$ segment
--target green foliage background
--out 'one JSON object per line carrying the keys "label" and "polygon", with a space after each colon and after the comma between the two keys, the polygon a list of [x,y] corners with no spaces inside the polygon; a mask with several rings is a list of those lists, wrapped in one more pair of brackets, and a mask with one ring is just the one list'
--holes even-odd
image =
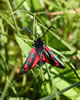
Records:
{"label": "green foliage background", "polygon": [[[0,100],[80,100],[80,7],[80,0],[0,0]],[[42,67],[38,66],[38,65],[33,69],[29,70],[26,74],[22,75],[18,75],[21,67],[29,53],[32,47],[33,41],[35,38],[30,33],[26,31],[22,31],[22,28],[25,27],[29,28],[36,36],[41,36],[47,29],[50,25],[55,26],[56,30],[51,29],[45,36],[43,39],[48,47],[62,60],[66,67],[65,69],[59,69],[54,66],[47,64],[46,64]]]}

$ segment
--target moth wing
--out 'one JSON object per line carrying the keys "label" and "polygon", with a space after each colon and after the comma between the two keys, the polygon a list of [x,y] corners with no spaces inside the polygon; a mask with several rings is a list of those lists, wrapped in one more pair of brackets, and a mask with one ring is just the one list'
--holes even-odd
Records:
{"label": "moth wing", "polygon": [[20,74],[24,74],[26,72],[30,69],[31,69],[36,66],[36,65],[40,60],[39,54],[37,52],[35,48],[31,48],[33,49],[31,50],[28,57],[22,67],[20,71]]}
{"label": "moth wing", "polygon": [[45,60],[46,62],[56,66],[57,67],[61,68],[65,68],[65,67],[61,60],[59,60],[51,50],[46,46],[45,45],[44,52]]}

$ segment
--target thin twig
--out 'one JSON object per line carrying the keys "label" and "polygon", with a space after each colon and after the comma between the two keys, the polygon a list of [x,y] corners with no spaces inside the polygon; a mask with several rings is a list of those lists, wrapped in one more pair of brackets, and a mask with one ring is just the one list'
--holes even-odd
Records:
{"label": "thin twig", "polygon": [[[50,15],[52,16],[53,15],[63,15],[65,13],[62,11],[59,11],[55,12],[51,12],[47,14]],[[76,8],[75,10],[67,10],[66,13],[71,14],[75,14],[76,12],[80,12],[80,8]]]}

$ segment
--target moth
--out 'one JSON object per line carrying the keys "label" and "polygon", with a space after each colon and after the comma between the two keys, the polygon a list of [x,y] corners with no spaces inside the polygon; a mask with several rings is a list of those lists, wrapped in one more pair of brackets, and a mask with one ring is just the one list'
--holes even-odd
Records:
{"label": "moth", "polygon": [[[39,66],[43,66],[45,63],[46,62],[52,65],[54,65],[58,68],[63,68],[64,70],[65,67],[62,61],[56,57],[54,53],[48,48],[49,47],[45,45],[47,44],[43,43],[45,42],[40,39],[48,32],[49,29],[50,31],[50,29],[55,27],[51,26],[50,26],[43,35],[43,36],[39,37],[38,38],[35,36],[37,39],[34,41],[33,47],[29,54],[29,56],[27,58],[20,71],[20,74],[23,74],[29,70],[33,68],[38,64]],[[27,30],[34,35],[28,28],[26,28],[22,29],[25,30],[26,29]]]}

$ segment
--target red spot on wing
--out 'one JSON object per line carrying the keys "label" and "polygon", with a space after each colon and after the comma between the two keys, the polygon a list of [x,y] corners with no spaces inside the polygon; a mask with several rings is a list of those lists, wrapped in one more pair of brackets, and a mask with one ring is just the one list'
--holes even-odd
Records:
{"label": "red spot on wing", "polygon": [[36,67],[36,65],[40,60],[39,54],[37,54],[37,55],[31,68],[33,68],[35,65]]}
{"label": "red spot on wing", "polygon": [[35,54],[36,53],[36,49],[34,48],[33,47],[30,53],[31,55],[32,53]]}
{"label": "red spot on wing", "polygon": [[32,61],[31,62],[31,58],[30,56],[27,60],[31,63]]}
{"label": "red spot on wing", "polygon": [[47,51],[51,51],[46,45],[45,48]]}
{"label": "red spot on wing", "polygon": [[45,48],[44,50],[46,52],[47,52]]}
{"label": "red spot on wing", "polygon": [[51,54],[51,58],[55,57],[53,56],[55,55]]}
{"label": "red spot on wing", "polygon": [[29,70],[28,65],[25,65],[24,67],[25,71],[28,71]]}
{"label": "red spot on wing", "polygon": [[43,57],[44,62],[45,60],[46,59],[44,54],[42,55]]}
{"label": "red spot on wing", "polygon": [[59,66],[59,62],[57,61],[55,61],[55,64],[57,68]]}
{"label": "red spot on wing", "polygon": [[43,61],[45,61],[50,64],[50,63],[44,54],[42,55],[43,57]]}

